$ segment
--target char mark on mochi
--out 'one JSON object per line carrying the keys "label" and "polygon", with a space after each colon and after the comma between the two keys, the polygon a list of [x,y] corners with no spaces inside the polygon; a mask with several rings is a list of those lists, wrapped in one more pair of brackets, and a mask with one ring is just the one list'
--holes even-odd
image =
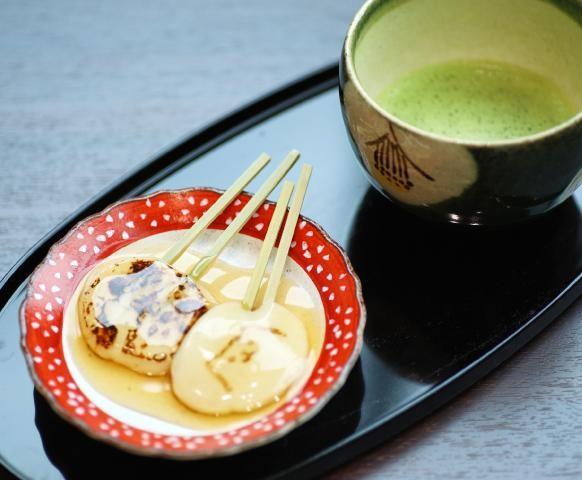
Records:
{"label": "char mark on mochi", "polygon": [[132,262],[129,271],[131,273],[137,273],[152,265],[154,261],[150,260],[145,260],[139,259]]}
{"label": "char mark on mochi", "polygon": [[118,331],[117,327],[113,326],[99,327],[101,326],[94,326],[91,331],[95,337],[97,345],[98,345],[106,349],[110,347],[113,343],[117,335]]}

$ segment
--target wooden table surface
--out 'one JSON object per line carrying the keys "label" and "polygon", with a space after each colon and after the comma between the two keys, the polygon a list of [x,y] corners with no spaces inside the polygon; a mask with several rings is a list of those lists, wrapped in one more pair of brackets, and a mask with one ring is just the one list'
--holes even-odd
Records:
{"label": "wooden table surface", "polygon": [[[359,5],[359,0],[188,0],[104,0],[84,3],[77,0],[3,0],[0,8],[0,275],[4,273],[41,235],[119,175],[214,118],[272,88],[337,59],[347,24]],[[510,361],[446,407],[382,447],[331,474],[333,479],[371,478],[582,478],[582,302],[577,303],[546,331]]]}

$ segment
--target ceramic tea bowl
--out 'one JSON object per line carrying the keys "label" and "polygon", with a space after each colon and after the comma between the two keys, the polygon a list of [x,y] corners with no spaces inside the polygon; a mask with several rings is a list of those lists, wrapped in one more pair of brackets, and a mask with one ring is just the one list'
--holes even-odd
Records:
{"label": "ceramic tea bowl", "polygon": [[[476,225],[503,225],[518,222],[548,211],[568,198],[582,182],[582,0],[478,0],[368,0],[358,12],[348,30],[340,65],[340,97],[345,123],[356,154],[372,184],[393,201],[416,214],[437,221]],[[405,122],[382,108],[374,99],[386,85],[419,68],[437,63],[468,59],[486,59],[523,67],[553,81],[573,103],[578,113],[561,123],[533,135],[494,141],[465,141],[428,132]]]}

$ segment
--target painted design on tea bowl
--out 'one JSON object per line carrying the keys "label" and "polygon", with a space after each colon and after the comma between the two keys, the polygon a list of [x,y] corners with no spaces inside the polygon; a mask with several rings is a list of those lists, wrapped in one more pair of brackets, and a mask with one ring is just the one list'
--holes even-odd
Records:
{"label": "painted design on tea bowl", "polygon": [[[357,91],[352,81],[347,81],[343,86],[342,96],[344,116],[353,145],[363,166],[375,185],[392,198],[406,205],[415,206],[436,204],[460,196],[476,182],[478,172],[475,160],[469,151],[463,146],[436,141],[410,132],[391,122],[372,107]],[[412,168],[402,169],[402,163]],[[400,175],[397,168],[400,163],[401,169]],[[396,172],[391,172],[396,165]]]}
{"label": "painted design on tea bowl", "polygon": [[384,135],[365,144],[374,148],[373,155],[374,163],[374,167],[388,182],[392,183],[396,187],[405,190],[410,190],[415,185],[411,180],[409,172],[409,166],[426,179],[433,182],[436,180],[425,172],[414,162],[410,158],[401,146],[392,125],[389,125],[389,131]]}

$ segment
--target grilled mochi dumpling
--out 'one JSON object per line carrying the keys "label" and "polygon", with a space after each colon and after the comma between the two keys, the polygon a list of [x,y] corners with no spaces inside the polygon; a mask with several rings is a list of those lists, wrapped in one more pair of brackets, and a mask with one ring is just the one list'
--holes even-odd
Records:
{"label": "grilled mochi dumpling", "polygon": [[251,412],[280,400],[306,371],[309,343],[306,330],[301,320],[288,310],[276,303],[251,311],[244,310],[240,302],[228,302],[213,307],[187,334],[173,360],[171,374],[173,391],[177,398],[191,409],[200,413],[215,415]]}
{"label": "grilled mochi dumpling", "polygon": [[207,302],[193,280],[161,261],[130,258],[105,262],[97,267],[88,276],[78,303],[78,315],[83,336],[91,350],[101,357],[116,362],[142,374],[151,375],[163,375],[169,372],[172,359],[184,336],[201,315],[207,311]]}

